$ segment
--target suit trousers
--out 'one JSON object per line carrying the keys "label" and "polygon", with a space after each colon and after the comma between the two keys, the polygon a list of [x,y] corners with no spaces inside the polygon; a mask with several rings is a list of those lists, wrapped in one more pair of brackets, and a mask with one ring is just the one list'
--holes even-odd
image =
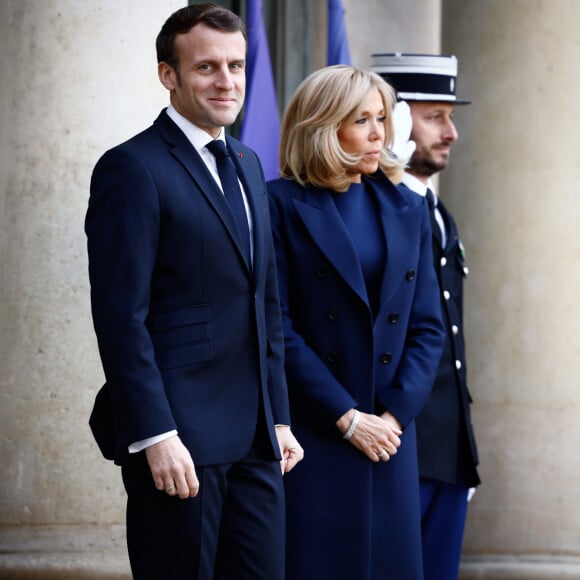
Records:
{"label": "suit trousers", "polygon": [[285,565],[285,513],[284,494],[280,464],[255,441],[253,447],[243,459],[231,464],[195,467],[200,483],[199,495],[195,498],[181,499],[156,490],[144,452],[131,456],[129,463],[123,467],[123,481],[128,495],[127,506],[127,543],[134,580],[283,580]]}
{"label": "suit trousers", "polygon": [[420,479],[422,541],[424,580],[457,580],[458,576],[467,507],[468,488],[464,486],[427,479]]}

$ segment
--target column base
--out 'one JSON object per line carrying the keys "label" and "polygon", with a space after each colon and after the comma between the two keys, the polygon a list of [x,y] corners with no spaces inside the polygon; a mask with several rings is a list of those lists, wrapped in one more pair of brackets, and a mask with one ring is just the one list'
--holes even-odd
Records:
{"label": "column base", "polygon": [[550,580],[554,579],[563,580],[578,580],[580,576],[580,557],[564,556],[532,555],[526,556],[504,555],[488,555],[484,556],[464,556],[461,562],[459,580]]}
{"label": "column base", "polygon": [[8,580],[132,580],[126,548],[125,525],[45,525],[43,526],[0,526],[0,578]]}

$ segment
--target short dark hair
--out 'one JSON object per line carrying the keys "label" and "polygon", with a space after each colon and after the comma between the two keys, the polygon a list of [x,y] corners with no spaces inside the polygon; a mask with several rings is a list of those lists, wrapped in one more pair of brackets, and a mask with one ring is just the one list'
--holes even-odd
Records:
{"label": "short dark hair", "polygon": [[177,34],[185,34],[198,24],[202,23],[211,28],[225,32],[241,32],[247,41],[246,27],[238,15],[217,4],[205,3],[187,6],[173,13],[164,24],[156,39],[157,61],[166,63],[178,71],[178,64],[175,52],[175,39]]}

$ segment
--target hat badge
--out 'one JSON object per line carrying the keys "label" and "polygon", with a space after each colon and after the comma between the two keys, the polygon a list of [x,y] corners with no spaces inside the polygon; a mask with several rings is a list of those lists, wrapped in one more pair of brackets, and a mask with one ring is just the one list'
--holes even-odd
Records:
{"label": "hat badge", "polygon": [[454,86],[455,84],[454,78],[451,78],[450,81],[450,92],[454,94],[455,88]]}

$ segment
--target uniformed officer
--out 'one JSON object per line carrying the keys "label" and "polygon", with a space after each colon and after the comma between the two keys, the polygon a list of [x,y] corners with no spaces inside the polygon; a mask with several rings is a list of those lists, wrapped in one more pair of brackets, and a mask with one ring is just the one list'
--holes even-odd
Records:
{"label": "uniformed officer", "polygon": [[451,149],[458,136],[453,120],[454,105],[470,103],[456,98],[457,61],[456,56],[400,54],[374,54],[372,68],[396,88],[398,100],[408,103],[412,120],[411,139],[416,145],[401,185],[427,197],[431,209],[434,263],[440,287],[442,311],[447,331],[445,346],[435,383],[426,407],[416,420],[421,496],[423,558],[425,580],[457,580],[469,493],[480,483],[477,471],[478,458],[470,414],[471,398],[467,387],[464,337],[463,332],[463,283],[468,274],[465,253],[454,219],[437,195],[431,177],[447,167]]}

